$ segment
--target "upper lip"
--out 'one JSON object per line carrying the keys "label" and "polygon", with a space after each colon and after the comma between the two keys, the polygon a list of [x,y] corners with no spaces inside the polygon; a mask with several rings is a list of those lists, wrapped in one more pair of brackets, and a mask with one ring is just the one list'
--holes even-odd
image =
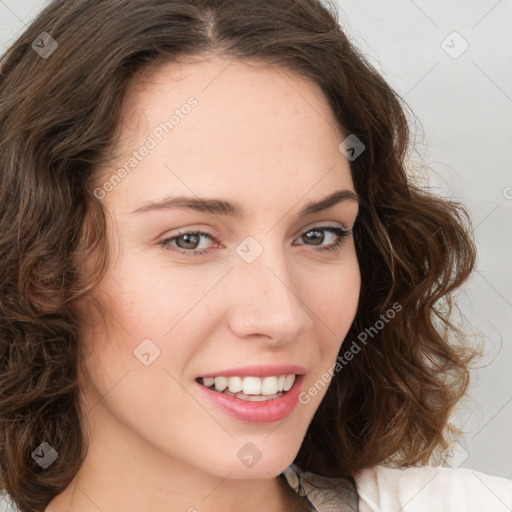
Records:
{"label": "upper lip", "polygon": [[286,375],[293,374],[297,374],[301,375],[306,373],[306,368],[300,365],[292,364],[284,364],[280,365],[254,365],[235,368],[225,369],[197,376],[204,378],[222,376],[228,377],[239,376],[243,377],[248,376],[262,377]]}

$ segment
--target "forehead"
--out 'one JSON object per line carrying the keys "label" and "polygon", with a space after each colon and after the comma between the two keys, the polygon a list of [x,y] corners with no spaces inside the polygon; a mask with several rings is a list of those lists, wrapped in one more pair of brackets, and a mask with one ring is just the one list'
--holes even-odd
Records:
{"label": "forehead", "polygon": [[199,102],[188,122],[182,123],[179,130],[173,130],[174,137],[195,131],[198,135],[190,141],[196,143],[206,140],[206,131],[216,126],[216,133],[223,129],[224,134],[243,139],[249,132],[258,133],[280,134],[279,139],[285,139],[287,134],[280,131],[283,127],[288,128],[287,132],[296,135],[298,131],[310,139],[312,143],[330,133],[337,141],[342,135],[337,121],[320,87],[315,81],[283,67],[272,66],[260,60],[237,60],[217,56],[208,58],[192,57],[176,62],[161,63],[142,72],[132,84],[123,105],[122,124],[135,133],[142,128],[142,134],[168,118],[175,109],[179,110],[192,96]]}
{"label": "forehead", "polygon": [[[203,99],[210,108],[215,104],[219,107],[233,106],[235,110],[241,106],[248,112],[257,111],[266,106],[273,106],[275,113],[279,112],[276,103],[281,104],[282,108],[294,106],[294,113],[317,113],[332,129],[337,127],[336,120],[318,83],[312,79],[285,67],[270,64],[260,59],[248,59],[240,60],[223,56],[208,56],[182,57],[179,61],[160,62],[141,70],[130,86],[124,112],[127,118],[143,107],[150,109],[154,102],[165,95],[183,100],[192,94]],[[246,103],[246,99],[253,99],[258,102]]]}
{"label": "forehead", "polygon": [[[123,186],[137,199],[145,190],[146,196],[157,197],[165,184],[166,190],[178,187],[181,192],[211,195],[214,190],[226,191],[226,187],[273,187],[286,184],[289,192],[302,196],[331,169],[335,168],[335,186],[351,187],[350,167],[337,148],[344,137],[325,96],[317,83],[290,70],[271,66],[261,61],[241,61],[219,57],[196,58],[185,61],[163,63],[142,73],[131,85],[123,105],[120,144],[121,154],[124,161],[151,136],[155,145],[131,173]],[[191,97],[196,105],[189,108]]]}

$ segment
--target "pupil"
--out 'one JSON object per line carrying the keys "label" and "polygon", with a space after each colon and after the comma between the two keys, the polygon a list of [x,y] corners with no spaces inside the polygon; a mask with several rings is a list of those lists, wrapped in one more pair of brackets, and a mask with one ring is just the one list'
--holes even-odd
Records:
{"label": "pupil", "polygon": [[[187,235],[183,235],[177,240],[185,240],[185,244],[192,244],[192,247],[188,246],[182,247],[182,244],[178,243],[178,244],[181,248],[194,249],[198,242],[199,236],[200,235],[194,234],[185,234]],[[191,237],[192,238],[192,242],[190,242]]]}
{"label": "pupil", "polygon": [[[314,242],[313,246],[314,245],[320,245],[322,242],[324,237],[324,233],[318,230],[312,230],[307,233],[307,238],[308,236],[309,240]],[[311,237],[310,234],[312,233],[316,234]]]}

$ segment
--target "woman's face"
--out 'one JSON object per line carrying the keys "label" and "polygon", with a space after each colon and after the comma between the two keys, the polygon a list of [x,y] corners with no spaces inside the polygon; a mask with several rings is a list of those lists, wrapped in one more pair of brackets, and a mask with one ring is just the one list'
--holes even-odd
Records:
{"label": "woman's face", "polygon": [[[358,212],[358,201],[348,198],[321,204],[336,191],[354,191],[349,162],[337,148],[344,138],[318,85],[288,71],[219,59],[165,65],[142,77],[131,89],[125,105],[122,129],[123,158],[98,178],[95,191],[109,213],[109,241],[114,257],[103,281],[92,291],[89,304],[102,306],[104,319],[93,306],[83,317],[97,320],[83,324],[82,341],[86,354],[82,396],[92,437],[91,446],[101,441],[120,453],[136,454],[138,464],[175,463],[225,478],[267,478],[278,474],[295,458],[311,420],[327,390],[325,377],[355,316],[360,288],[360,275],[353,239],[339,235],[338,229],[351,230]],[[221,404],[230,399],[197,383],[198,376],[228,376],[234,377],[303,374],[283,397],[264,402],[231,398],[231,411]],[[234,388],[240,383],[251,397],[261,381],[266,391],[272,393],[275,379],[234,379],[227,381]],[[205,206],[187,207],[185,200],[164,202],[180,195],[192,201],[217,200]],[[316,385],[317,393],[297,395]],[[293,364],[296,368],[273,368]],[[302,212],[313,203],[320,205]]]}

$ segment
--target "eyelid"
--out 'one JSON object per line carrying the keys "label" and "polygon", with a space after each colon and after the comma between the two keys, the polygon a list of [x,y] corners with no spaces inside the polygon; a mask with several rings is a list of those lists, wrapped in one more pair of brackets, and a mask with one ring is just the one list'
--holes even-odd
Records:
{"label": "eyelid", "polygon": [[223,238],[219,231],[210,225],[206,224],[207,225],[202,225],[192,225],[171,230],[167,230],[164,234],[157,238],[161,241],[169,238],[173,238],[175,237],[193,232],[204,232],[209,235],[212,239],[216,239]]}
{"label": "eyelid", "polygon": [[[218,240],[223,237],[216,229],[209,225],[205,228],[198,225],[192,225],[181,228],[177,228],[174,230],[168,231],[158,239],[161,241],[192,232],[205,232],[213,239],[218,242]],[[325,220],[321,221],[316,221],[312,224],[300,229],[294,236],[294,240],[310,230],[317,228],[337,227],[349,232],[353,231],[346,224],[339,221]]]}
{"label": "eyelid", "polygon": [[300,230],[299,235],[303,233],[316,228],[335,227],[340,228],[347,231],[351,231],[351,228],[347,227],[347,225],[341,222],[337,221],[327,220],[322,221],[315,221],[313,225],[308,225],[307,227]]}

